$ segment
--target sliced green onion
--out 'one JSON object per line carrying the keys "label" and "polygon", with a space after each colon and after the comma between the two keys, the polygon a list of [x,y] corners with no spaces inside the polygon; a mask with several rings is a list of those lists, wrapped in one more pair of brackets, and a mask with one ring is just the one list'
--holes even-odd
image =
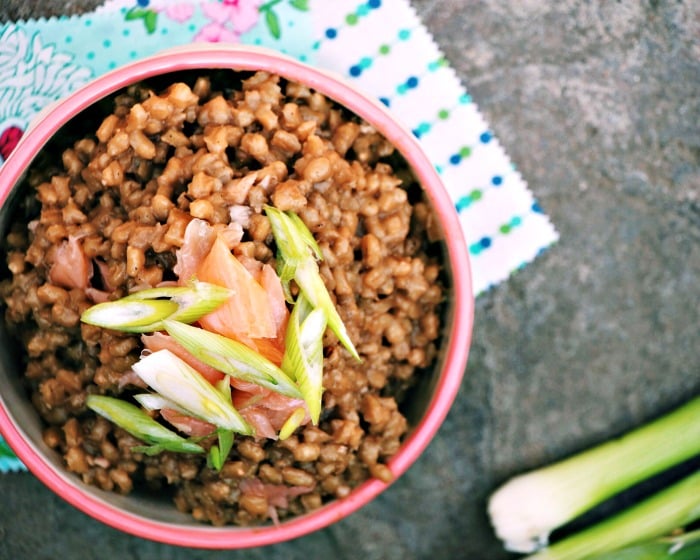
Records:
{"label": "sliced green onion", "polygon": [[326,316],[328,326],[335,334],[341,343],[357,361],[361,361],[342,320],[336,309],[320,274],[316,260],[322,260],[322,253],[313,235],[298,215],[291,212],[283,212],[271,206],[264,206],[278,249],[278,274],[282,282],[286,297],[290,298],[289,280],[294,279],[301,290],[314,307],[322,309]]}
{"label": "sliced green onion", "polygon": [[306,416],[306,411],[302,406],[294,410],[287,419],[281,428],[279,434],[279,439],[284,440],[291,436],[296,429],[300,426]]}
{"label": "sliced green onion", "polygon": [[292,265],[311,256],[321,259],[322,255],[320,249],[313,236],[301,219],[294,213],[281,211],[271,206],[265,206],[265,211],[270,223],[271,227],[278,249],[285,260]]}
{"label": "sliced green onion", "polygon": [[213,445],[210,449],[208,460],[211,467],[220,472],[233,446],[234,436],[233,432],[229,430],[218,430],[218,445]]}
{"label": "sliced green onion", "polygon": [[166,408],[172,409],[184,414],[188,412],[171,400],[166,398],[159,394],[155,393],[142,393],[134,395],[134,399],[147,411],[154,411]]}
{"label": "sliced green onion", "polygon": [[223,394],[225,398],[230,399],[232,398],[231,391],[230,375],[224,375],[224,377],[218,381],[215,385],[218,390]]}
{"label": "sliced green onion", "polygon": [[504,542],[507,549],[519,552],[532,552],[546,544],[550,532],[618,493],[669,468],[700,454],[700,398],[696,398],[680,408],[621,437],[588,450],[555,464],[514,478],[497,490],[490,499],[488,509],[496,533]]}
{"label": "sliced green onion", "polygon": [[291,291],[290,284],[291,280],[293,280],[296,269],[296,264],[289,263],[280,255],[277,256],[277,273],[280,279],[286,301],[292,305],[294,302],[294,298]]}
{"label": "sliced green onion", "polygon": [[323,334],[326,328],[326,317],[321,309],[313,309],[302,293],[298,298],[289,319],[285,340],[285,352],[281,368],[296,380],[302,395],[308,407],[311,419],[314,424],[318,423],[322,406],[323,348]]}
{"label": "sliced green onion", "polygon": [[[635,505],[595,525],[561,541],[529,557],[528,560],[583,560],[599,554],[612,552],[629,545],[640,543],[667,534],[677,528],[686,526],[700,517],[700,470],[695,473]],[[647,451],[653,453],[652,448]]]}
{"label": "sliced green onion", "polygon": [[234,438],[234,434],[232,431],[224,430],[219,430],[218,434],[219,438],[219,448],[223,458],[225,459],[228,455],[233,445]]}
{"label": "sliced green onion", "polygon": [[167,286],[136,291],[119,301],[170,299],[178,305],[178,310],[168,318],[186,323],[191,323],[215,310],[228,300],[234,292],[230,289],[210,283],[194,279],[185,286]]}
{"label": "sliced green onion", "polygon": [[138,407],[126,401],[112,397],[97,395],[88,395],[86,402],[87,407],[120,427],[135,437],[151,445],[152,449],[144,447],[136,450],[152,453],[161,450],[186,453],[203,453],[204,449],[199,445],[184,438],[160,424]]}
{"label": "sliced green onion", "polygon": [[131,448],[131,451],[137,453],[141,453],[145,454],[149,456],[154,456],[159,454],[167,450],[163,446],[158,444],[143,446],[135,446]]}
{"label": "sliced green onion", "polygon": [[356,360],[361,361],[356,349],[348,334],[345,326],[332,301],[321,276],[316,262],[312,260],[306,260],[297,267],[295,275],[295,279],[301,290],[306,297],[311,303],[313,307],[323,310],[326,317],[328,326],[333,332],[341,343],[350,353]]}
{"label": "sliced green onion", "polygon": [[135,292],[119,300],[97,304],[86,310],[81,317],[82,322],[106,328],[136,333],[157,331],[162,328],[161,321],[167,318],[188,323],[193,322],[218,308],[231,296],[231,290],[209,283],[194,280],[187,286],[172,286],[146,289]]}
{"label": "sliced green onion", "polygon": [[290,377],[272,362],[242,343],[212,332],[175,321],[165,320],[163,325],[167,332],[182,346],[201,361],[232,377],[257,384],[276,392],[292,398],[302,398],[301,393]]}
{"label": "sliced green onion", "polygon": [[100,303],[88,308],[81,316],[81,322],[105,328],[135,333],[154,331],[153,325],[172,315],[179,309],[177,303],[167,300],[124,301],[118,299],[117,301]]}
{"label": "sliced green onion", "polygon": [[290,287],[290,283],[294,278],[297,266],[301,262],[314,256],[320,260],[323,256],[313,236],[297,215],[297,222],[301,222],[301,228],[291,217],[297,214],[287,213],[270,206],[265,206],[265,211],[270,223],[278,250],[277,255],[277,272],[281,282],[286,299],[290,303],[294,303]]}
{"label": "sliced green onion", "polygon": [[153,389],[185,410],[187,414],[208,422],[220,428],[231,430],[246,435],[252,435],[253,431],[227,398],[198,372],[168,350],[164,349],[143,357],[132,367],[136,374]]}
{"label": "sliced green onion", "polygon": [[589,560],[700,560],[700,529],[691,532],[669,537],[658,538],[645,543],[628,547],[612,552],[594,556]]}
{"label": "sliced green onion", "polygon": [[296,213],[288,212],[287,215],[291,221],[292,231],[297,234],[306,246],[310,249],[317,260],[323,260],[322,252],[311,232],[306,225]]}

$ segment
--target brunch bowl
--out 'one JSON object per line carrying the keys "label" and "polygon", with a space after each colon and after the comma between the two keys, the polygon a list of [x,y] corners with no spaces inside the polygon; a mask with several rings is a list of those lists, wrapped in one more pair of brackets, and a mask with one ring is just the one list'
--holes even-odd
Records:
{"label": "brunch bowl", "polygon": [[[0,169],[0,223],[3,264],[0,287],[4,314],[0,362],[0,431],[22,461],[50,490],[95,519],[139,537],[181,546],[228,549],[268,545],[299,537],[338,521],[371,501],[414,463],[439,429],[458,391],[466,364],[473,322],[473,300],[468,255],[456,211],[435,170],[412,135],[383,107],[340,79],[273,52],[245,47],[206,46],[168,51],[108,73],[42,112]],[[206,288],[225,294],[214,304]]]}

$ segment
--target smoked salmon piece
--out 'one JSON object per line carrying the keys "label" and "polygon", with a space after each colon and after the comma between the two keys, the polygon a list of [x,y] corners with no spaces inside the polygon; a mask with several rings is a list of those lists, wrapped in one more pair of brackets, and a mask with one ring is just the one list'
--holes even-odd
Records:
{"label": "smoked salmon piece", "polygon": [[200,319],[199,324],[204,328],[245,344],[277,365],[281,364],[284,351],[284,336],[289,315],[280,281],[273,267],[248,257],[237,258],[231,251],[226,240],[216,233],[215,229],[203,220],[194,219],[187,226],[182,247],[177,252],[177,263],[175,269],[181,285],[186,284],[192,277],[231,289],[234,293],[229,300],[216,310]]}
{"label": "smoked salmon piece", "polygon": [[93,272],[93,266],[91,262],[84,253],[82,245],[77,237],[70,236],[67,241],[63,241],[55,250],[54,259],[49,271],[49,279],[51,283],[69,289],[76,288],[84,290],[89,286],[89,282]]}
{"label": "smoked salmon piece", "polygon": [[278,335],[267,293],[251,274],[231,252],[223,241],[217,238],[208,254],[196,269],[196,275],[199,280],[225,287],[234,291],[232,297],[215,311],[201,318],[199,322],[203,328],[243,342],[242,338],[273,338]]}
{"label": "smoked salmon piece", "polygon": [[268,517],[272,520],[275,525],[279,524],[279,520],[277,508],[287,509],[289,506],[289,499],[301,495],[306,494],[313,491],[315,486],[289,486],[281,484],[275,484],[263,483],[258,477],[242,479],[239,484],[239,489],[243,495],[247,495],[261,497],[265,497],[268,504]]}
{"label": "smoked salmon piece", "polygon": [[165,421],[166,421],[182,433],[192,437],[200,437],[214,434],[217,428],[214,424],[189,416],[170,408],[163,408],[159,411]]}

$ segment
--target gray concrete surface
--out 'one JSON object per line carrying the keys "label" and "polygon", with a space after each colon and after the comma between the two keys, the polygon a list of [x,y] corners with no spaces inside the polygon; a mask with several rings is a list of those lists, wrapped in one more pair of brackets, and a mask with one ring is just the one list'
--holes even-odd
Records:
{"label": "gray concrete surface", "polygon": [[[487,495],[509,475],[547,462],[621,432],[699,393],[700,181],[700,4],[691,1],[637,0],[605,1],[411,0],[561,234],[560,242],[536,261],[478,300],[474,343],[463,387],[442,429],[418,464],[377,500],[348,519],[314,535],[277,546],[240,552],[193,551],[147,542],[116,532],[79,513],[27,474],[0,477],[0,559],[95,558],[213,560],[224,559],[445,559],[508,560],[492,534],[484,511]],[[2,0],[0,20],[89,9],[98,2]]]}

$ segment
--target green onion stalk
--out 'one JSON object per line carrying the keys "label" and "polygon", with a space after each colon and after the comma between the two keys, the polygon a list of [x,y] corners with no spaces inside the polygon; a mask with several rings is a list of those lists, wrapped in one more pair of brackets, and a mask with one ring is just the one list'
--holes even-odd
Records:
{"label": "green onion stalk", "polygon": [[[488,511],[496,533],[508,550],[531,553],[546,545],[551,532],[611,497],[636,484],[700,454],[700,398],[696,398],[683,406],[627,434],[549,466],[515,477],[497,490],[489,500]],[[700,488],[695,495],[700,497]]]}
{"label": "green onion stalk", "polygon": [[[638,544],[669,533],[679,528],[684,527],[700,518],[700,470],[680,481],[619,513],[556,543],[529,557],[525,560],[581,560],[595,558],[595,554],[616,553],[608,558],[620,558],[616,551],[627,546]],[[666,558],[670,556],[651,556],[655,559]],[[695,556],[692,560],[698,560],[699,556]]]}
{"label": "green onion stalk", "polygon": [[196,370],[168,350],[163,349],[143,357],[132,366],[135,373],[156,392],[176,404],[178,409],[184,410],[190,415],[215,425],[219,429],[230,430],[245,435],[252,435],[253,431],[237,410],[232,405],[230,396],[210,383]]}
{"label": "green onion stalk", "polygon": [[689,532],[672,536],[663,537],[615,551],[594,556],[589,560],[700,560],[700,529]]}
{"label": "green onion stalk", "polygon": [[288,300],[292,300],[289,283],[293,278],[304,296],[314,309],[321,309],[325,315],[328,326],[341,343],[356,360],[361,360],[341,318],[336,309],[320,274],[317,261],[322,259],[322,253],[313,236],[299,216],[291,212],[284,212],[270,206],[264,206],[277,246],[278,273]]}
{"label": "green onion stalk", "polygon": [[184,453],[203,453],[204,449],[198,444],[184,438],[160,424],[140,408],[126,401],[117,398],[99,395],[88,395],[86,402],[87,407],[109,420],[129,433],[136,438],[149,445],[135,447],[134,451],[144,452],[149,455],[157,454],[163,451],[168,451]]}
{"label": "green onion stalk", "polygon": [[291,398],[302,398],[300,391],[289,376],[272,362],[242,343],[213,332],[176,321],[164,320],[163,325],[167,333],[184,348],[202,362],[224,373],[236,378],[259,385]]}
{"label": "green onion stalk", "polygon": [[311,419],[314,424],[318,423],[322,406],[323,348],[323,335],[327,324],[324,312],[320,309],[313,309],[304,296],[300,294],[290,317],[285,340],[285,351],[281,369],[293,376],[308,407]]}
{"label": "green onion stalk", "polygon": [[93,305],[81,314],[81,321],[88,324],[125,332],[138,333],[152,332],[162,329],[162,320],[169,319],[190,323],[213,311],[225,302],[232,294],[231,290],[209,283],[194,280],[185,286],[151,288],[138,291],[118,300]]}

